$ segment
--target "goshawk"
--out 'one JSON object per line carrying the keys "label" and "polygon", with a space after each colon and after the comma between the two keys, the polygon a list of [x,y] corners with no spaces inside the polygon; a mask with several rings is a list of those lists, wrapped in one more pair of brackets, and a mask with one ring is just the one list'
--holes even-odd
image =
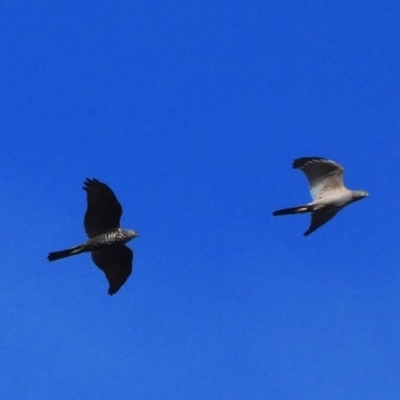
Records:
{"label": "goshawk", "polygon": [[113,191],[105,184],[95,179],[87,179],[84,183],[83,189],[87,192],[87,208],[84,219],[84,227],[89,240],[82,244],[69,249],[50,253],[47,260],[52,261],[86,252],[91,252],[92,259],[96,266],[100,268],[104,273],[109,283],[109,287],[108,294],[113,295],[118,291],[128,278],[132,271],[133,251],[124,244],[140,235],[135,230],[124,230],[120,228],[120,220],[123,210]]}
{"label": "goshawk", "polygon": [[344,168],[340,165],[333,161],[319,157],[303,157],[293,161],[293,168],[302,170],[305,174],[308,180],[313,201],[305,205],[278,210],[272,213],[275,216],[295,214],[311,212],[311,223],[308,230],[304,234],[305,237],[310,234],[330,220],[341,210],[346,206],[354,202],[362,199],[368,196],[367,192],[363,190],[350,191],[344,186],[343,179]]}

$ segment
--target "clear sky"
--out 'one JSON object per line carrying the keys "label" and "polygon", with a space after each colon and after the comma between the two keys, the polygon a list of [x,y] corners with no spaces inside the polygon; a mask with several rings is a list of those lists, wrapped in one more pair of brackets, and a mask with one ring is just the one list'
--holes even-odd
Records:
{"label": "clear sky", "polygon": [[[3,1],[0,7],[0,131],[2,276],[0,286],[0,399],[58,399],[289,400],[400,399],[400,182],[398,177],[400,145],[400,3],[396,1],[164,1]],[[114,297],[107,296],[107,281],[86,254],[49,264],[46,253],[81,243],[85,238],[82,222],[87,200],[81,186],[86,177],[94,177],[110,185],[124,207],[122,226],[139,231],[142,236],[129,244],[135,251],[134,274]],[[319,155],[339,162],[346,168],[345,181],[349,188],[369,190],[370,197],[351,206],[306,239],[303,235],[309,224],[309,216],[272,217],[272,211],[310,201],[306,178],[290,167],[293,158]]]}

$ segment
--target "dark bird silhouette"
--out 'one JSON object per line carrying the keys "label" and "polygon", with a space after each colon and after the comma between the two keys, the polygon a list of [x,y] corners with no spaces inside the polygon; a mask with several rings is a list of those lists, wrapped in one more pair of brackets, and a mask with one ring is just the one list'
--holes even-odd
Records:
{"label": "dark bird silhouette", "polygon": [[109,186],[95,179],[87,179],[84,183],[83,189],[87,192],[87,208],[84,219],[84,228],[89,239],[84,243],[68,249],[49,253],[48,260],[52,261],[90,251],[93,262],[104,272],[109,283],[109,287],[108,294],[112,295],[116,293],[126,281],[132,272],[133,251],[124,244],[140,235],[135,230],[125,230],[120,228],[120,219],[123,211],[121,206],[115,195]]}

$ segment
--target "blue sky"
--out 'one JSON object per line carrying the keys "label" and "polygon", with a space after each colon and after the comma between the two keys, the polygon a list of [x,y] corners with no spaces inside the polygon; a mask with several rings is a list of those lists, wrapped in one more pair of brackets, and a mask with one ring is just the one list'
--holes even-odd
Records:
{"label": "blue sky", "polygon": [[[180,1],[158,2],[139,1],[19,2],[4,0],[0,7],[0,92],[2,241],[0,397],[4,399],[282,399],[398,399],[400,359],[399,183],[397,178],[400,146],[399,3],[395,1],[365,2]],[[87,176],[109,183],[124,206],[123,226],[140,231],[141,237],[130,243],[135,250],[134,273],[116,296],[108,297],[106,280],[87,254],[49,264],[46,253],[85,241],[82,223],[86,202],[82,184]],[[326,156],[345,165],[347,187],[368,190],[371,197],[351,206],[307,239],[302,236],[310,221],[307,216],[272,218],[271,211],[310,201],[305,176],[290,168],[293,157]]]}

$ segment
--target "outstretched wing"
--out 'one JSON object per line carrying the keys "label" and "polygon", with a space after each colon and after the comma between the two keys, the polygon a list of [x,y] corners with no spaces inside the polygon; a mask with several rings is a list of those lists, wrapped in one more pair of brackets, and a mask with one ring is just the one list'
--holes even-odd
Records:
{"label": "outstretched wing", "polygon": [[87,179],[84,183],[83,189],[87,192],[87,208],[84,219],[84,225],[86,233],[89,238],[105,233],[120,226],[120,220],[122,213],[122,207],[110,187],[103,183],[95,179]]}
{"label": "outstretched wing", "polygon": [[312,198],[315,200],[323,197],[334,192],[347,191],[343,183],[343,178],[344,168],[340,165],[333,161],[319,157],[306,157],[302,158],[296,159],[293,162],[293,168],[302,170],[305,174],[308,180]]}
{"label": "outstretched wing", "polygon": [[333,218],[340,210],[325,211],[321,211],[319,210],[317,211],[313,211],[311,215],[311,222],[309,228],[304,234],[304,236],[307,236],[313,232]]}
{"label": "outstretched wing", "polygon": [[133,251],[125,245],[119,245],[119,246],[99,251],[95,251],[91,253],[93,262],[104,272],[109,283],[109,287],[108,294],[113,295],[119,290],[129,277],[132,271]]}

